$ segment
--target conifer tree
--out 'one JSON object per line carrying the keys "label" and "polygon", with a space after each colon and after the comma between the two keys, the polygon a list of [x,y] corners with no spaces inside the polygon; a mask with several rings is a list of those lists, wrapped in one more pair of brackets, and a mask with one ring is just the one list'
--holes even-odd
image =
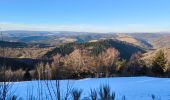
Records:
{"label": "conifer tree", "polygon": [[166,72],[167,66],[167,59],[166,58],[163,50],[161,50],[157,52],[152,62],[152,72],[155,74],[160,75],[164,74],[165,70]]}

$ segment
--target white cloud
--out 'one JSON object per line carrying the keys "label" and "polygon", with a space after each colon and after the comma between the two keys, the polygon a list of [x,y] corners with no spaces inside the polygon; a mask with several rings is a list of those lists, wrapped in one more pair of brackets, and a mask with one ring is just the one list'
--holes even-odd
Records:
{"label": "white cloud", "polygon": [[106,26],[94,25],[82,25],[84,24],[78,25],[44,25],[36,24],[38,25],[28,24],[18,24],[14,23],[0,22],[0,26],[2,30],[24,30],[41,31],[71,31],[88,32],[102,32],[100,33],[105,32],[123,32],[121,33],[126,32],[166,32],[170,31],[169,28],[165,27],[161,29],[160,27],[154,26],[148,26],[140,24],[135,24],[119,25]]}
{"label": "white cloud", "polygon": [[20,24],[10,23],[6,23],[2,22],[4,23],[0,23],[0,26],[2,30],[25,30],[40,31],[77,31],[92,32],[110,32],[111,28],[107,27],[100,26],[96,26],[82,25],[38,25],[26,24],[28,25],[24,24]]}

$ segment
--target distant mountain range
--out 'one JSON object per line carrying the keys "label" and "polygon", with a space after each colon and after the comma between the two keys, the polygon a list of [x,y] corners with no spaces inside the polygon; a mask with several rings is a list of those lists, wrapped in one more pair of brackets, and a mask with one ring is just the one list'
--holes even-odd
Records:
{"label": "distant mountain range", "polygon": [[85,42],[92,42],[101,40],[112,39],[116,39],[122,41],[123,41],[137,45],[147,49],[155,49],[167,46],[170,47],[170,34],[168,33],[129,33],[105,33],[101,34],[97,33],[79,32],[74,32],[60,31],[56,32],[40,31],[3,31],[4,40],[6,41],[15,42],[35,43],[40,43],[44,44],[57,45],[64,43],[76,42],[80,43]]}

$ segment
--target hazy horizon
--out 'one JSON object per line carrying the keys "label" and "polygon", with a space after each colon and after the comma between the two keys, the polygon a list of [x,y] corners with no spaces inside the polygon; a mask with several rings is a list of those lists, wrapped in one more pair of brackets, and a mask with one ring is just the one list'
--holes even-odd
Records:
{"label": "hazy horizon", "polygon": [[147,32],[170,32],[170,5],[169,7],[170,1],[168,0],[137,0],[139,1],[133,0],[93,0],[56,0],[45,1],[39,0],[2,0],[0,3],[0,10],[1,14],[0,19],[0,26],[2,30],[20,30],[43,31],[65,31],[88,32],[92,32],[107,33],[109,32],[120,33]]}

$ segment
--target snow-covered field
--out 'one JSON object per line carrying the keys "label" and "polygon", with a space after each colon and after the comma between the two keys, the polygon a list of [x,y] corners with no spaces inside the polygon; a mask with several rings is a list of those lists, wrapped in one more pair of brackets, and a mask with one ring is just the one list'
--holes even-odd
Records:
{"label": "snow-covered field", "polygon": [[[116,77],[112,78],[93,78],[78,80],[62,80],[61,82],[61,86],[62,94],[64,94],[66,89],[67,84],[69,81],[70,86],[74,88],[83,89],[83,93],[82,97],[86,97],[89,95],[90,89],[94,89],[94,88],[98,89],[100,85],[105,84],[109,84],[113,92],[114,91],[116,94],[116,100],[122,100],[122,96],[126,96],[126,100],[152,100],[152,99],[151,95],[154,94],[155,95],[157,99],[155,100],[170,100],[170,78],[162,78],[144,77]],[[49,95],[48,89],[44,81],[41,81],[40,83],[37,81],[30,81],[28,82],[18,82],[14,83],[13,89],[10,91],[15,91],[15,93],[14,94],[18,96],[23,98],[24,100],[28,100],[29,95],[34,95],[32,96],[38,98],[38,94],[39,95],[37,91],[40,91],[40,87],[37,86],[41,86],[43,87],[43,91],[44,99],[46,95]],[[48,83],[50,84],[49,85],[52,92],[54,90],[50,87],[55,87],[55,81],[52,81]],[[50,93],[54,96],[54,92]],[[50,99],[48,96],[47,98],[50,100]]]}

